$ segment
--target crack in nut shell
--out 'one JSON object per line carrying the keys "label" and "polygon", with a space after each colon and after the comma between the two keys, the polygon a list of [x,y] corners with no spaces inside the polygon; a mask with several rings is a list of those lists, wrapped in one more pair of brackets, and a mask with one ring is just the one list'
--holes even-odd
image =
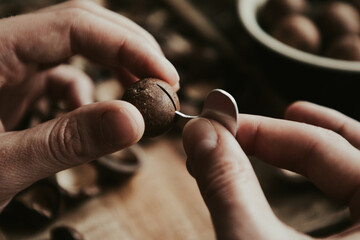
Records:
{"label": "crack in nut shell", "polygon": [[145,126],[145,130],[144,137],[155,137],[164,133],[172,127],[176,118],[175,110],[179,110],[180,106],[178,96],[171,86],[164,81],[154,78],[146,78],[138,81],[125,91],[123,99],[124,100],[134,105],[140,112],[144,118]]}

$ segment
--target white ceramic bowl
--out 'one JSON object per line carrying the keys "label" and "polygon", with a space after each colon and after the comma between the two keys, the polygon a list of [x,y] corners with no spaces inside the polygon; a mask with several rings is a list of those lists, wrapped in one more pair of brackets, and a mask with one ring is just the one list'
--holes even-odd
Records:
{"label": "white ceramic bowl", "polygon": [[323,57],[301,51],[286,45],[272,37],[261,28],[257,20],[257,13],[259,9],[267,0],[238,0],[238,14],[242,23],[251,36],[263,45],[268,48],[286,57],[303,63],[322,68],[341,71],[348,72],[360,73],[360,62],[349,61],[339,60]]}

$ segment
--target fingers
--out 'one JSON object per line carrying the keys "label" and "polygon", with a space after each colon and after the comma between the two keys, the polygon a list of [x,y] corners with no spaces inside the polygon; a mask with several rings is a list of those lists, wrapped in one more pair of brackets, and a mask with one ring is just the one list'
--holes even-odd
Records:
{"label": "fingers", "polygon": [[217,239],[297,239],[298,234],[290,230],[277,220],[270,208],[265,198],[254,172],[248,159],[231,133],[218,123],[206,119],[201,118],[190,121],[185,127],[183,133],[184,146],[189,159],[193,175],[196,179],[203,197],[210,211],[217,235]]}
{"label": "fingers", "polygon": [[[137,78],[124,68],[120,66],[117,72],[117,76],[120,81],[121,81],[122,85],[126,88],[128,88],[137,81],[140,80]],[[180,85],[179,81],[172,86],[172,87],[176,93],[180,88]]]}
{"label": "fingers", "polygon": [[144,129],[144,124],[141,115],[135,107],[128,103],[120,101],[111,101],[91,104],[79,108],[58,118],[24,131],[16,132],[8,132],[0,134],[0,177],[0,196],[3,198],[10,197],[37,180],[53,174],[58,171],[92,160],[109,153],[119,150],[137,142],[142,136]]}
{"label": "fingers", "polygon": [[303,122],[328,129],[329,129],[341,135],[345,138],[353,145],[360,150],[360,123],[357,121],[344,115],[338,111],[314,104],[309,102],[299,101],[289,106],[286,112],[285,117],[287,119],[295,121]]}
{"label": "fingers", "polygon": [[351,145],[343,138],[339,135],[329,130],[307,124],[248,115],[241,115],[237,137],[238,141],[247,154],[254,155],[270,164],[297,172],[307,177],[326,194],[338,200],[349,203],[360,185],[360,159],[359,151]]}
{"label": "fingers", "polygon": [[29,106],[33,105],[40,97],[48,95],[51,98],[55,100],[61,100],[65,102],[68,109],[72,110],[83,105],[93,102],[93,84],[89,77],[81,71],[68,65],[61,65],[47,71],[36,74],[32,77],[18,84],[10,84],[2,87],[0,93],[1,98],[0,105],[0,113],[2,117],[2,120],[6,129],[11,131],[17,128],[24,116],[29,110]]}
{"label": "fingers", "polygon": [[121,15],[104,8],[93,2],[84,0],[72,0],[62,4],[54,5],[44,9],[39,10],[45,12],[54,11],[58,11],[62,9],[73,8],[77,8],[85,10],[98,16],[114,23],[120,25],[130,31],[137,34],[139,38],[142,38],[148,41],[148,43],[152,45],[155,49],[162,53],[161,48],[152,35],[135,23],[127,18]]}
{"label": "fingers", "polygon": [[117,73],[117,77],[122,84],[126,89],[130,87],[131,85],[137,81],[139,79],[132,74],[125,68],[123,67],[119,67]]}
{"label": "fingers", "polygon": [[[119,67],[124,67],[130,72],[138,78],[147,77],[156,77],[167,81],[170,85],[174,85],[180,79],[173,65],[146,40],[135,33],[120,25],[106,19],[89,11],[76,7],[72,7],[53,12],[39,12],[35,14],[29,14],[7,19],[1,20],[0,24],[4,31],[0,38],[4,40],[3,46],[12,46],[7,50],[11,56],[7,59],[13,61],[5,65],[16,66],[16,70],[21,72],[24,77],[29,70],[29,66],[23,64],[28,62],[43,63],[51,63],[61,61],[75,54],[79,53],[101,64],[111,67],[116,70]],[[13,78],[12,71],[8,70],[6,79]],[[14,49],[15,56],[11,55],[11,49]],[[7,38],[10,34],[13,38]]]}
{"label": "fingers", "polygon": [[73,67],[66,65],[61,65],[57,67],[50,70],[45,73],[46,82],[47,86],[47,94],[52,98],[58,100],[65,100],[67,108],[70,110],[72,110],[86,104],[92,103],[94,95],[94,87],[92,82],[90,78],[83,72]]}

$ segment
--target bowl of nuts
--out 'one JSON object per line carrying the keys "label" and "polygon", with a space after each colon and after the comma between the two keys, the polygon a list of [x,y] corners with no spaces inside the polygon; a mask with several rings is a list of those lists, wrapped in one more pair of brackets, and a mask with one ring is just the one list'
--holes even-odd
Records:
{"label": "bowl of nuts", "polygon": [[312,66],[344,72],[353,73],[360,73],[360,0],[330,0],[326,1],[322,0],[238,0],[238,14],[243,25],[250,35],[262,45],[276,53],[293,60]]}

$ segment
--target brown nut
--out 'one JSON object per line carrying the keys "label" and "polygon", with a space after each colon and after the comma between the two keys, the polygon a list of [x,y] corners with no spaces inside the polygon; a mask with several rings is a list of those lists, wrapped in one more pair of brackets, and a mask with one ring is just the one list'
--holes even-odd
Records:
{"label": "brown nut", "polygon": [[291,15],[284,17],[272,30],[270,34],[280,41],[290,46],[303,51],[313,53],[317,53],[319,50],[321,42],[321,37],[319,31],[313,22],[308,18],[304,16],[300,15]]}
{"label": "brown nut", "polygon": [[180,109],[180,105],[178,96],[171,86],[164,81],[153,78],[146,78],[138,81],[125,91],[123,98],[126,101],[134,105],[140,112],[144,118],[145,126],[145,130],[144,137],[155,137],[164,133],[172,127],[176,118],[175,111]]}
{"label": "brown nut", "polygon": [[318,18],[318,22],[319,28],[322,33],[325,41],[330,41],[343,35],[352,34],[360,34],[360,15],[356,8],[349,4],[344,2],[336,1],[326,4],[320,13]]}
{"label": "brown nut", "polygon": [[351,61],[360,61],[360,37],[357,35],[347,35],[337,39],[330,44],[325,53],[325,55],[331,58],[333,58]]}
{"label": "brown nut", "polygon": [[294,14],[303,14],[308,11],[309,7],[307,0],[270,0],[265,3],[265,5],[260,9],[259,16],[259,21],[262,26],[266,28],[270,28],[274,26],[280,19],[287,15]]}

